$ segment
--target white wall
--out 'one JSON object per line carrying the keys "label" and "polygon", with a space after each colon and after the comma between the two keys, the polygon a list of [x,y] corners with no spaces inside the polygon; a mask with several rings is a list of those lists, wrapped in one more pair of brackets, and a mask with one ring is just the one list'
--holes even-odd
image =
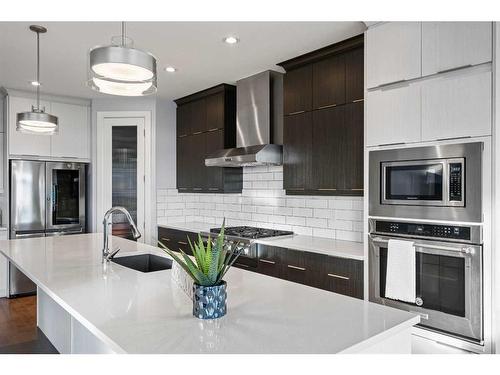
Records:
{"label": "white wall", "polygon": [[162,189],[175,188],[176,184],[176,105],[173,101],[167,100],[157,99],[156,106],[156,185],[158,189]]}

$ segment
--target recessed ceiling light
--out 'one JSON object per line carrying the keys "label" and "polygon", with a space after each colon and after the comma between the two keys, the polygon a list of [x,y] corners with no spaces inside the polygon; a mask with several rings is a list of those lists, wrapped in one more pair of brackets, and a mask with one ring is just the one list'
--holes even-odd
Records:
{"label": "recessed ceiling light", "polygon": [[33,86],[41,86],[41,83],[37,81],[30,81],[30,84]]}
{"label": "recessed ceiling light", "polygon": [[225,43],[230,44],[230,45],[235,44],[239,42],[239,38],[238,38],[234,36],[228,36],[223,39],[223,40]]}
{"label": "recessed ceiling light", "polygon": [[171,73],[173,73],[177,71],[177,69],[175,67],[169,66],[165,68],[165,71]]}

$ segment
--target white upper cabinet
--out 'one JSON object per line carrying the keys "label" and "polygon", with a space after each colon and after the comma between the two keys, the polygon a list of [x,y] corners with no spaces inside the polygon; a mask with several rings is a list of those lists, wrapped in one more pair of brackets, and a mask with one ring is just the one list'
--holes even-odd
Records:
{"label": "white upper cabinet", "polygon": [[34,99],[14,96],[9,95],[8,116],[8,144],[9,154],[13,156],[30,156],[52,158],[67,158],[90,159],[90,134],[89,107],[85,105],[54,102],[41,101],[41,107],[45,107],[45,111],[58,117],[59,125],[59,132],[53,136],[46,135],[26,134],[16,130],[16,119],[17,113],[31,110]]}
{"label": "white upper cabinet", "polygon": [[371,91],[367,93],[367,127],[366,142],[368,146],[402,143],[417,142],[421,140],[421,98],[419,85],[412,84],[385,90],[381,90]]}
{"label": "white upper cabinet", "polygon": [[52,144],[51,155],[54,157],[67,157],[83,159],[89,159],[89,130],[88,107],[80,105],[60,103],[52,102],[51,110],[53,115],[58,116],[59,125],[59,129],[58,133],[52,136]]}
{"label": "white upper cabinet", "polygon": [[450,73],[423,83],[422,88],[422,141],[451,138],[491,135],[492,84],[491,77],[491,71],[475,71]]}
{"label": "white upper cabinet", "polygon": [[454,69],[470,65],[475,65],[493,60],[492,59],[492,22],[422,22],[422,75],[425,76],[448,70]]}
{"label": "white upper cabinet", "polygon": [[366,36],[366,44],[367,54],[366,63],[367,75],[366,79],[368,88],[370,88],[395,82],[417,78],[421,76],[421,22],[388,22],[368,29]]}
{"label": "white upper cabinet", "polygon": [[[51,138],[50,136],[27,134],[16,130],[17,113],[31,111],[32,107],[35,103],[34,99],[9,96],[8,99],[9,103],[8,116],[8,130],[9,152],[12,155],[43,156],[51,156]],[[46,112],[50,112],[51,110],[49,102],[40,101],[41,108],[45,107]]]}

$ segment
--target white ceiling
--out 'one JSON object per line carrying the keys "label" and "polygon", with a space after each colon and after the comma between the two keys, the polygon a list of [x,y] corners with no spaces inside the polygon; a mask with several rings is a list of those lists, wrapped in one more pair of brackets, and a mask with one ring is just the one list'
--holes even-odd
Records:
{"label": "white ceiling", "polygon": [[[149,22],[129,22],[127,26],[127,35],[133,39],[136,47],[153,53],[158,58],[158,96],[167,99],[173,99],[222,83],[233,83],[237,80],[267,69],[280,69],[274,64],[361,33],[366,29],[362,22]],[[87,58],[89,49],[97,45],[109,44],[111,37],[120,33],[120,22],[38,22],[48,28],[48,33],[41,36],[41,79],[43,92],[54,94],[88,98],[104,97],[85,86],[87,75]],[[0,86],[25,90],[34,89],[28,82],[35,79],[35,35],[28,30],[29,22],[0,22]],[[222,43],[222,37],[233,34],[240,38],[240,43],[232,46]],[[174,74],[165,72],[164,68],[170,64],[179,70]]]}

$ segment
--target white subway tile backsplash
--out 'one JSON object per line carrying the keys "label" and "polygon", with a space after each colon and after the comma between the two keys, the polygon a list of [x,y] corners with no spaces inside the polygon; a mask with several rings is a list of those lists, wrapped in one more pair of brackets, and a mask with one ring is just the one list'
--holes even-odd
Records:
{"label": "white subway tile backsplash", "polygon": [[220,226],[226,217],[226,225],[247,225],[285,230],[292,230],[297,234],[360,242],[363,238],[363,197],[295,196],[287,196],[283,188],[283,175],[282,166],[244,167],[243,182],[243,190],[241,194],[198,194],[180,193],[175,189],[157,189],[157,213],[158,221],[168,223],[176,222],[199,221]]}

